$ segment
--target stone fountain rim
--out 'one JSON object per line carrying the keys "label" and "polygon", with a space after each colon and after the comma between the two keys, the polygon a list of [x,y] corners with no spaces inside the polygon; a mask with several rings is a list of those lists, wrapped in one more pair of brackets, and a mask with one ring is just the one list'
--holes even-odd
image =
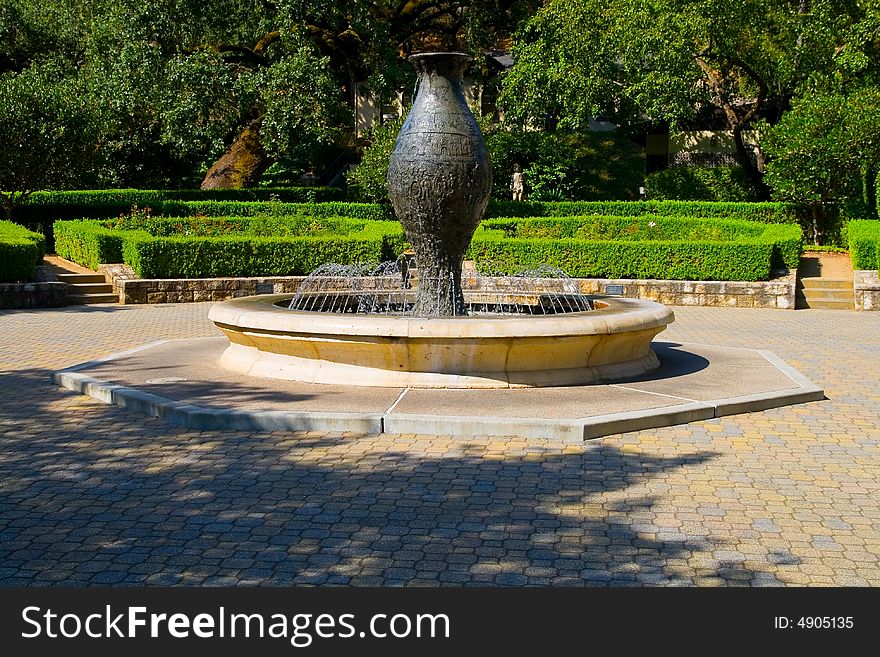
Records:
{"label": "stone fountain rim", "polygon": [[423,339],[449,338],[502,339],[537,337],[558,337],[626,333],[664,327],[675,320],[673,311],[664,305],[647,300],[619,298],[600,298],[595,300],[604,307],[591,311],[550,315],[435,317],[385,316],[291,310],[277,306],[279,302],[292,299],[294,295],[289,293],[243,297],[215,303],[209,311],[209,319],[221,327],[225,326],[239,330],[278,333],[351,336],[404,337]]}

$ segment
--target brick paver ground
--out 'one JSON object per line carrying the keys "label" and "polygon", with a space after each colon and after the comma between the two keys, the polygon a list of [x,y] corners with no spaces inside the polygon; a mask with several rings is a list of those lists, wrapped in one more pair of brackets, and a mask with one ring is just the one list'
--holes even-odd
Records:
{"label": "brick paver ground", "polygon": [[677,320],[662,339],[771,349],[827,390],[828,401],[613,437],[584,444],[543,444],[512,438],[462,441],[429,436],[191,432],[57,389],[48,379],[52,370],[161,338],[213,335],[205,304],[156,306],[106,306],[33,311],[0,311],[0,585],[174,584],[197,585],[372,584],[401,585],[475,584],[530,585],[880,585],[880,313],[676,308]]}

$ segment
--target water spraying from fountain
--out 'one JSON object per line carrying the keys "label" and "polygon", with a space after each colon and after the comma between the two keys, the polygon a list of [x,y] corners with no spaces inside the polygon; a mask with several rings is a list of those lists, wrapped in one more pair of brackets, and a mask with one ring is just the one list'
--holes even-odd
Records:
{"label": "water spraying from fountain", "polygon": [[230,340],[220,365],[245,374],[314,383],[401,387],[475,388],[569,386],[638,376],[659,366],[650,341],[674,319],[671,310],[659,304],[633,299],[593,298],[581,294],[578,283],[552,267],[540,267],[501,277],[502,267],[461,268],[470,242],[486,207],[491,189],[491,168],[481,133],[462,95],[461,76],[471,58],[463,53],[426,53],[409,58],[420,76],[415,102],[395,144],[388,171],[389,198],[414,250],[414,260],[362,265],[324,265],[306,278],[296,295],[268,295],[229,300],[212,306],[209,316]]}

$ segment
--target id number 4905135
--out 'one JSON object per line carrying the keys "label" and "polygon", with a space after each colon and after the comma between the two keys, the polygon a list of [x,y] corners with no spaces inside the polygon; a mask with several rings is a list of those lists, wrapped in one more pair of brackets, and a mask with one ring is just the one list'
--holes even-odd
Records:
{"label": "id number 4905135", "polygon": [[797,618],[782,616],[776,616],[774,619],[774,629],[850,629],[854,627],[854,617],[850,616],[802,616]]}

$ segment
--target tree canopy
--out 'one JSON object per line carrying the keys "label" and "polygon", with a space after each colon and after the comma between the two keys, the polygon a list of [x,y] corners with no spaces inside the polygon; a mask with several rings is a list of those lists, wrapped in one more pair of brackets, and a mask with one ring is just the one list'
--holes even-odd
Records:
{"label": "tree canopy", "polygon": [[[270,163],[282,158],[308,168],[316,152],[338,142],[350,124],[352,83],[367,80],[376,91],[394,89],[412,75],[400,55],[417,48],[487,48],[536,3],[523,0],[65,0],[0,0],[0,77],[16,77],[47,64],[74,83],[98,130],[97,151],[81,184],[88,179],[100,185],[167,185],[196,183],[221,156],[252,170],[238,171],[238,183],[252,184]],[[225,174],[216,168],[211,171],[221,179]]]}
{"label": "tree canopy", "polygon": [[678,121],[714,112],[723,116],[734,137],[739,161],[759,189],[763,189],[760,152],[754,160],[742,136],[760,117],[775,123],[793,100],[813,80],[844,73],[844,64],[860,76],[877,69],[876,1],[872,0],[589,0],[551,0],[516,34],[513,53],[517,63],[506,80],[501,101],[510,117],[522,121],[551,116],[563,126],[583,129],[590,117],[604,114],[625,125],[647,120]]}
{"label": "tree canopy", "polygon": [[[756,188],[767,194],[766,181],[775,185],[777,196],[791,197],[809,161],[833,157],[827,148],[840,145],[835,161],[868,157],[867,150],[849,148],[847,139],[823,139],[841,119],[850,121],[849,134],[872,134],[873,112],[855,116],[844,106],[880,87],[880,0],[425,0],[42,0],[0,0],[0,80],[4,93],[0,130],[0,187],[65,186],[173,186],[254,184],[273,161],[303,172],[352,142],[351,113],[355,83],[365,82],[379,94],[410,86],[413,74],[402,56],[420,49],[490,50],[513,34],[514,67],[505,75],[501,100],[507,123],[555,123],[568,130],[586,130],[590,117],[607,116],[626,128],[660,120],[675,124],[692,119],[720,119],[733,134],[739,160]],[[762,147],[753,152],[743,133],[757,129]],[[837,180],[834,202],[853,187]],[[31,161],[45,163],[40,174],[22,171]],[[864,172],[877,162],[860,159],[856,168]],[[765,154],[772,158],[767,179],[762,176]],[[45,148],[68,149],[64,156],[50,153]]]}

